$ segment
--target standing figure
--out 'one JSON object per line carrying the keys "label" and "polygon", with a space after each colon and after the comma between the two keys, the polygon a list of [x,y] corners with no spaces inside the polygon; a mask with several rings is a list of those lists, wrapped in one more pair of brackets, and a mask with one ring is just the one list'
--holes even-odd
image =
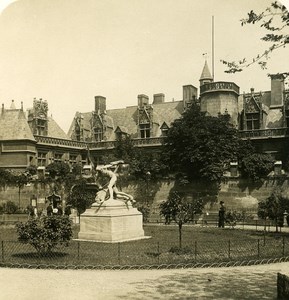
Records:
{"label": "standing figure", "polygon": [[225,214],[226,208],[225,210],[224,202],[222,201],[220,201],[219,215],[219,219],[218,226],[220,228],[224,228],[225,218]]}

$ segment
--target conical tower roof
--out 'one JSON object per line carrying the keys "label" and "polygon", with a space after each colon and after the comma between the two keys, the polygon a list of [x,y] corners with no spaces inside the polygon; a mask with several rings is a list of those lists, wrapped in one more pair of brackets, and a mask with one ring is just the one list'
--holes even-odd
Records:
{"label": "conical tower roof", "polygon": [[200,81],[206,80],[210,80],[213,81],[213,78],[210,72],[207,62],[207,61],[206,59],[205,63],[200,79]]}

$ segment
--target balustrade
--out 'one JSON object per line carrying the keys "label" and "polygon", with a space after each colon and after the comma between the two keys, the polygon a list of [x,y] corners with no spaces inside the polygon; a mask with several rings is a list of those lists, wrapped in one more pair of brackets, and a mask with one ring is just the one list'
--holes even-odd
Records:
{"label": "balustrade", "polygon": [[288,136],[289,130],[288,128],[276,128],[272,129],[268,129],[254,130],[240,131],[239,134],[241,138],[264,138],[277,137],[281,137]]}
{"label": "balustrade", "polygon": [[200,87],[200,92],[201,94],[206,92],[215,91],[222,91],[220,90],[229,91],[233,91],[238,94],[239,94],[239,88],[235,83],[231,82],[214,82],[210,83],[207,83]]}
{"label": "balustrade", "polygon": [[[115,147],[115,141],[109,141],[91,142],[87,142],[63,139],[50,137],[40,136],[35,135],[34,137],[39,144],[45,144],[55,146],[60,146],[78,148],[87,148],[88,145],[90,149],[111,149]],[[137,139],[133,139],[132,141],[134,146],[138,147],[140,146],[144,146],[161,145],[163,140],[163,137],[156,137],[158,138]]]}

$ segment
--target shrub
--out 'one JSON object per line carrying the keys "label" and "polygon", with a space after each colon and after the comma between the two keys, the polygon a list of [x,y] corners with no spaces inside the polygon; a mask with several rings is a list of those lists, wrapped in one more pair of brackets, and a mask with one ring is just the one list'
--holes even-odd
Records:
{"label": "shrub", "polygon": [[18,210],[18,206],[12,201],[6,201],[8,202],[4,203],[1,210],[3,210],[3,212],[9,214],[13,214],[17,212]]}
{"label": "shrub", "polygon": [[71,222],[68,216],[45,216],[40,218],[34,219],[30,219],[26,222],[20,222],[16,224],[16,228],[18,235],[18,240],[24,243],[30,244],[35,248],[38,253],[43,254],[48,253],[59,244],[63,244],[67,246],[72,236],[72,229]]}

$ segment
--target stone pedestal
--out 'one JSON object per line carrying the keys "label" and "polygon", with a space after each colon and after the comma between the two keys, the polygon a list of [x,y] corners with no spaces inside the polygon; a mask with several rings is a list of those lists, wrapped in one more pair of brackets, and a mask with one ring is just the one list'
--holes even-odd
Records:
{"label": "stone pedestal", "polygon": [[80,231],[78,235],[78,240],[86,240],[98,242],[109,242],[107,243],[120,242],[148,238],[144,236],[142,220],[142,214],[135,208],[133,208],[130,202],[126,203],[119,200],[108,200],[100,204],[93,204],[91,208],[86,210],[80,217]]}

